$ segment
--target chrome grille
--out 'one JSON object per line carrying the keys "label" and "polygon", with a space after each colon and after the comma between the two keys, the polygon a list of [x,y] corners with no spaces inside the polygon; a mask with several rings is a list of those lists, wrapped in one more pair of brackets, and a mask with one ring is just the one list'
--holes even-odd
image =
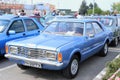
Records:
{"label": "chrome grille", "polygon": [[18,54],[24,56],[28,57],[29,58],[33,58],[44,57],[44,55],[43,50],[38,49],[34,48],[29,48],[20,46],[16,46],[18,47]]}

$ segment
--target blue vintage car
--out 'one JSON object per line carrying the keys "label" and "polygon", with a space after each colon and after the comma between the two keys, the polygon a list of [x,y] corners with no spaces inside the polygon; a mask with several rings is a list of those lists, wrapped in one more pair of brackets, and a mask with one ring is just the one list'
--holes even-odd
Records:
{"label": "blue vintage car", "polygon": [[108,52],[108,46],[111,41],[112,34],[111,33],[111,32],[105,29],[102,24],[95,20],[86,20],[68,19],[64,20],[60,20],[52,22],[39,36],[27,37],[28,38],[19,39],[11,41],[6,44],[6,51],[8,54],[4,55],[11,60],[16,62],[19,68],[20,67],[21,69],[25,69],[29,67],[34,67],[44,69],[55,70],[59,70],[63,71],[63,75],[68,78],[73,78],[77,75],[79,68],[79,63],[91,56],[95,54],[99,54],[101,56],[106,56]]}
{"label": "blue vintage car", "polygon": [[42,31],[44,27],[36,21],[33,19],[26,17],[21,17],[13,15],[2,15],[4,16],[0,16],[0,55],[4,55],[5,53],[5,43],[8,41],[13,40],[19,38],[27,37],[29,36],[38,35],[41,29]]}

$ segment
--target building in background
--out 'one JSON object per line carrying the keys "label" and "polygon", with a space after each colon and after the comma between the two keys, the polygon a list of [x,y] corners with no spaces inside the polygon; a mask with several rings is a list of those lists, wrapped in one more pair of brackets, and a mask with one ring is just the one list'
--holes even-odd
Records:
{"label": "building in background", "polygon": [[6,14],[4,13],[12,14],[10,13],[15,14],[16,14],[20,11],[18,10],[24,9],[27,15],[29,15],[33,14],[33,10],[37,8],[41,13],[41,15],[45,14],[46,13],[47,14],[53,11],[54,9],[55,11],[55,6],[51,4],[45,3],[31,4],[21,4],[16,1],[17,0],[12,0],[14,2],[11,2],[11,0],[4,0],[0,0],[0,14]]}

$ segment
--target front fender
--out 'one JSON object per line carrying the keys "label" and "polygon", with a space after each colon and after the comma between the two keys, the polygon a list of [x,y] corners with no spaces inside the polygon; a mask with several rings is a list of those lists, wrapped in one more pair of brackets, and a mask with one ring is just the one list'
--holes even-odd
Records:
{"label": "front fender", "polygon": [[[80,52],[81,53],[79,48],[75,48],[77,49],[72,50],[71,54],[70,52],[68,58],[66,58],[65,62],[62,63],[65,63],[66,66],[64,67],[68,66],[71,60],[72,56],[76,54],[77,53],[79,53],[81,56]],[[80,59],[82,58],[80,57],[79,57]]]}

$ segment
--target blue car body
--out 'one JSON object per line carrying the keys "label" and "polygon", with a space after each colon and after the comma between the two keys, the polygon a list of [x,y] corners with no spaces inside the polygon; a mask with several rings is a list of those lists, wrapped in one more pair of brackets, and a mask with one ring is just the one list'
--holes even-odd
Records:
{"label": "blue car body", "polygon": [[[79,62],[81,62],[91,56],[99,52],[103,48],[106,43],[109,44],[111,41],[111,32],[105,29],[102,24],[101,25],[98,21],[92,20],[84,20],[70,19],[72,20],[68,20],[56,21],[50,24],[40,35],[36,36],[29,37],[21,39],[14,40],[7,43],[6,45],[8,54],[4,55],[11,60],[15,61],[18,64],[30,66],[40,68],[54,70],[61,70],[66,68],[69,64],[71,60],[73,55],[77,55],[79,58]],[[85,23],[90,23],[92,22],[97,23],[102,28],[102,32],[100,32],[96,34],[92,35],[91,33],[88,37],[86,34],[87,34],[86,28],[87,30],[87,24]],[[70,27],[71,23],[73,23],[75,24],[71,27],[73,27],[80,23],[81,26],[82,24],[83,33],[82,35],[78,34],[72,34],[74,33],[69,31],[67,33],[65,29],[67,26],[67,29],[66,30],[68,30],[68,25],[65,27],[64,25],[68,24],[66,23],[70,23]],[[54,26],[52,29],[50,28],[58,23],[61,23],[62,25],[62,26],[59,31],[63,28],[64,29],[62,33],[60,33],[58,31],[56,35],[54,32]],[[37,66],[29,65],[29,63],[32,64],[32,63],[40,65],[41,66]],[[62,60],[58,57],[58,56],[62,56]],[[64,33],[63,34],[64,30],[66,33]],[[53,32],[49,32],[49,31],[53,31]]]}
{"label": "blue car body", "polygon": [[[38,35],[40,31],[44,29],[44,27],[36,21],[33,19],[26,17],[21,17],[13,15],[2,15],[4,16],[0,16],[0,23],[1,21],[0,26],[0,55],[4,55],[5,53],[5,45],[7,41],[8,43],[8,41],[20,38],[28,37],[29,36]],[[27,22],[29,21],[30,21],[34,23],[35,26],[36,24],[36,29],[30,30],[30,28],[28,32],[28,26],[27,28],[28,24],[27,26],[26,23]],[[22,28],[23,26],[23,31],[21,30],[21,26],[17,26],[17,23],[19,23],[19,21],[23,24]],[[20,31],[18,33],[14,31],[16,30],[15,29]],[[26,22],[24,21],[25,19],[26,21]],[[11,27],[15,26],[14,27],[14,28]]]}

